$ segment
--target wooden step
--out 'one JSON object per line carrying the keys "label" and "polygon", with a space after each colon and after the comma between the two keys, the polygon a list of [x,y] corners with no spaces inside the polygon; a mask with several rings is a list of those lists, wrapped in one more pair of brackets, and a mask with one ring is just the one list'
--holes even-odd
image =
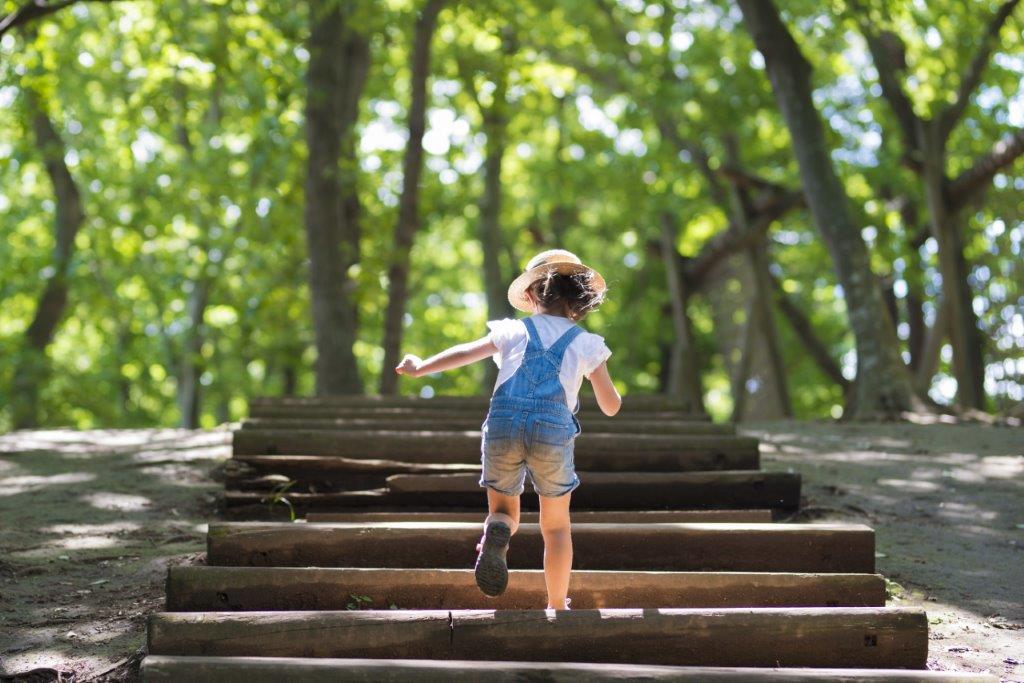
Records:
{"label": "wooden step", "polygon": [[[318,476],[353,474],[444,473],[464,471],[468,467],[479,469],[481,458],[479,438],[476,442],[476,453],[462,453],[463,459],[457,459],[458,451],[447,450],[443,444],[433,444],[428,440],[410,445],[406,452],[372,458],[369,453],[389,447],[382,438],[381,443],[356,455],[329,453],[314,454],[293,452],[265,455],[236,452],[232,459],[248,464],[264,473],[269,472],[272,465],[278,473]],[[581,471],[598,472],[637,471],[642,472],[717,471],[725,469],[744,470],[757,470],[760,458],[755,450],[730,454],[709,452],[625,452],[621,453],[587,452],[577,448],[575,455],[576,468]],[[241,432],[235,432],[234,440],[243,451],[254,449]],[[394,445],[401,442],[402,437],[393,433],[386,439]],[[265,442],[269,451],[274,443]],[[299,450],[316,450],[310,447]]]}
{"label": "wooden step", "polygon": [[148,619],[148,653],[156,655],[171,655],[465,659],[658,664],[708,666],[922,668],[926,665],[928,624],[923,610],[884,608],[759,608],[751,609],[707,609],[527,611],[505,610],[353,611],[157,613]]}
{"label": "wooden step", "polygon": [[[574,568],[586,570],[734,571],[874,573],[874,530],[862,525],[826,524],[582,524],[573,526]],[[302,566],[392,568],[471,568],[476,556],[474,547],[481,535],[480,523],[308,524],[261,522],[246,523],[231,522],[209,524],[206,562],[213,566]],[[508,559],[511,568],[540,569],[544,543],[538,525],[521,525],[511,544]]]}
{"label": "wooden step", "polygon": [[140,678],[145,683],[173,683],[186,680],[190,683],[364,683],[368,681],[384,683],[439,683],[486,680],[490,683],[522,683],[530,681],[543,681],[549,683],[577,683],[581,681],[616,682],[635,680],[666,682],[763,683],[997,683],[997,677],[987,674],[895,669],[849,669],[702,667],[678,667],[659,665],[477,661],[405,660],[256,657],[222,657],[152,656],[143,659]]}
{"label": "wooden step", "polygon": [[[792,472],[738,471],[655,473],[587,473],[581,477],[583,484],[573,494],[573,510],[633,510],[746,509],[753,508],[796,509],[800,499],[800,475]],[[485,491],[476,485],[478,475],[436,475],[445,482],[430,483],[424,490],[403,490],[383,489],[334,493],[288,493],[287,498],[297,511],[358,509],[377,512],[400,511],[410,509],[442,511],[482,510],[485,506]],[[241,508],[244,513],[257,513],[267,508],[265,492],[225,491],[224,500],[227,508]],[[520,499],[524,510],[537,510],[537,499],[528,485],[526,494]],[[415,486],[417,482],[407,481],[405,487]]]}
{"label": "wooden step", "polygon": [[[407,413],[382,413],[361,417],[256,417],[242,420],[241,429],[320,429],[344,431],[395,429],[418,431],[441,431],[480,430],[485,415],[478,413],[461,413],[449,415]],[[589,433],[685,434],[735,435],[735,425],[705,422],[632,418],[619,418],[587,418],[583,429]]]}
{"label": "wooden step", "polygon": [[[233,432],[233,453],[239,455],[282,454],[335,456],[400,460],[404,462],[435,463],[471,463],[480,461],[481,441],[480,432],[396,431],[387,430],[352,432],[322,430],[246,429]],[[575,454],[577,466],[580,470],[611,471],[657,469],[661,471],[692,470],[755,469],[759,466],[758,441],[748,437],[713,435],[624,435],[583,433],[576,439]]]}
{"label": "wooden step", "polygon": [[[311,397],[290,396],[278,397],[255,397],[250,400],[250,407],[275,407],[279,406],[298,407],[347,406],[391,407],[470,408],[487,407],[491,399],[491,395],[459,396],[442,395],[429,398],[423,398],[415,396],[398,396],[334,395]],[[683,402],[663,394],[631,394],[623,397],[622,408],[634,411],[673,411],[683,415]],[[587,394],[580,394],[579,399],[582,410],[594,409],[597,405],[595,397]],[[701,419],[707,419],[706,414],[692,416]]]}
{"label": "wooden step", "polygon": [[[573,524],[586,523],[641,524],[658,523],[769,523],[773,520],[771,510],[695,510],[673,511],[628,511],[616,512],[572,511]],[[310,523],[429,522],[482,522],[487,511],[474,512],[420,512],[374,513],[361,512],[349,513],[309,513],[305,520]],[[535,512],[522,512],[519,520],[523,523],[538,523],[539,514]]]}
{"label": "wooden step", "polygon": [[[462,420],[473,419],[480,425],[487,412],[487,405],[460,409],[409,407],[376,407],[371,405],[333,406],[250,406],[249,417],[279,419],[284,418],[307,419],[382,419],[388,418],[431,419],[440,422],[454,418]],[[615,421],[650,420],[682,424],[709,423],[707,416],[700,418],[670,410],[639,410],[625,409],[613,417],[605,416],[595,408],[581,409],[577,416],[585,430],[603,431],[599,426],[604,423]]]}
{"label": "wooden step", "polygon": [[[485,416],[478,413],[469,414],[439,415],[435,412],[431,415],[387,413],[377,417],[334,418],[328,417],[285,417],[251,418],[242,421],[242,429],[329,429],[340,430],[393,429],[397,428],[421,431],[439,430],[444,431],[479,430]],[[710,434],[731,435],[736,433],[736,426],[730,423],[690,422],[675,420],[647,420],[640,418],[616,418],[588,418],[583,428],[589,433],[610,434]]]}
{"label": "wooden step", "polygon": [[[167,611],[216,611],[390,609],[539,609],[546,605],[546,590],[542,570],[511,571],[507,591],[496,599],[481,594],[471,569],[376,569],[293,567],[222,567],[198,566],[169,568],[167,580]],[[573,609],[614,608],[882,606],[886,603],[883,577],[873,574],[821,574],[730,572],[573,571],[569,591]]]}
{"label": "wooden step", "polygon": [[[795,508],[799,502],[800,476],[788,472],[740,471],[658,473],[650,472],[619,472],[613,473],[593,472],[580,474],[582,485],[572,493],[574,505],[586,509],[679,509],[708,507],[727,508],[761,507],[780,508]],[[479,476],[474,474],[453,474],[449,475],[395,475],[386,479],[389,496],[396,499],[404,497],[422,504],[430,500],[440,500],[450,505],[459,502],[471,504],[480,497]]]}

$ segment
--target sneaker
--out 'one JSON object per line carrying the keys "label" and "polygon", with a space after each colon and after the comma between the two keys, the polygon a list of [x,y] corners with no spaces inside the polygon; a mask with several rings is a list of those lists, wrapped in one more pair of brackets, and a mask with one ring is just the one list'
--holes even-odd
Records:
{"label": "sneaker", "polygon": [[504,523],[495,521],[488,524],[485,533],[478,547],[479,553],[475,567],[475,577],[477,585],[485,595],[493,597],[499,596],[505,591],[508,581],[508,572],[506,560],[506,556],[511,535],[510,527]]}

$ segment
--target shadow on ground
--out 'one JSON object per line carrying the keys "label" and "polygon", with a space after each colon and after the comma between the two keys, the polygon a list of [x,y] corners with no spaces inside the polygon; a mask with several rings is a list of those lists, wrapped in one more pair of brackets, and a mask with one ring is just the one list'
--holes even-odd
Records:
{"label": "shadow on ground", "polygon": [[794,468],[803,474],[804,505],[793,521],[821,520],[864,522],[875,527],[877,535],[877,569],[892,581],[893,604],[924,607],[929,613],[931,628],[930,668],[987,671],[1016,682],[1024,679],[1024,428],[973,425],[854,424],[775,422],[744,425],[743,432],[762,439],[762,453],[769,468]]}

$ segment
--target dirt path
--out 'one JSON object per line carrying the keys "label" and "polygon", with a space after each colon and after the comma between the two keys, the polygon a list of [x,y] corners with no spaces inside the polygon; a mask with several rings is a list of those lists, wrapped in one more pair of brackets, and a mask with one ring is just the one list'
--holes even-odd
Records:
{"label": "dirt path", "polygon": [[1005,681],[1024,681],[1024,428],[949,425],[794,423],[776,422],[743,426],[746,433],[760,438],[767,469],[797,469],[803,476],[804,507],[795,520],[835,520],[866,523],[877,529],[877,570],[893,582],[891,605],[924,607],[931,617],[929,668],[993,673]]}
{"label": "dirt path", "polygon": [[230,431],[221,431],[153,430],[16,432],[0,438],[0,675],[41,669],[34,681],[133,680],[142,654],[145,615],[162,607],[166,567],[194,561],[204,549],[205,524],[213,513],[219,487],[210,474],[230,453]]}
{"label": "dirt path", "polygon": [[[224,428],[211,431],[155,430],[21,432],[0,436],[0,676],[42,669],[34,680],[131,680],[142,652],[145,615],[162,607],[166,566],[194,562],[204,551],[205,522],[216,514],[217,470],[230,451],[230,432]],[[745,426],[745,432],[762,438],[765,467],[773,469],[795,468],[803,473],[806,508],[798,519],[834,519],[869,523],[878,530],[879,570],[896,582],[892,604],[924,606],[932,619],[931,668],[994,672],[1006,681],[1024,681],[1024,454],[1024,430],[975,426],[841,425],[818,423],[765,423]]]}

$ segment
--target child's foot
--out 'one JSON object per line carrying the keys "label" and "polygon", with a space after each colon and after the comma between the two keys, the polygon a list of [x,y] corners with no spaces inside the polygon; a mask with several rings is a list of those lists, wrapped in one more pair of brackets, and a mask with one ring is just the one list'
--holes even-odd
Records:
{"label": "child's foot", "polygon": [[511,535],[510,527],[502,522],[493,521],[488,523],[483,537],[478,547],[479,553],[475,568],[475,577],[477,585],[484,594],[493,597],[501,595],[506,589],[508,581],[508,574],[506,556]]}

